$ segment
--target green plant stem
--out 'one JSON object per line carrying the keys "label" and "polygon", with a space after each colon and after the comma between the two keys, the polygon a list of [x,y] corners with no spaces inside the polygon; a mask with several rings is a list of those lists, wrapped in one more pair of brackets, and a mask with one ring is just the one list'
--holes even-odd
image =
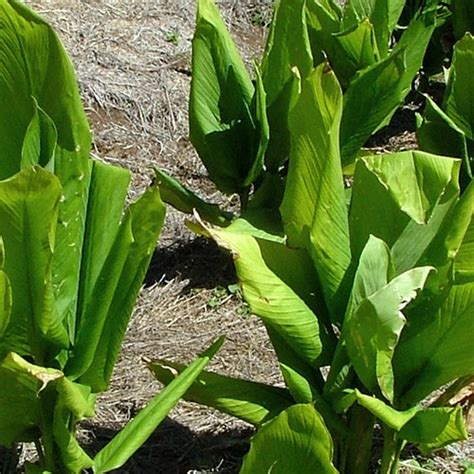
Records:
{"label": "green plant stem", "polygon": [[349,430],[352,435],[348,439],[343,453],[341,459],[341,473],[350,474],[365,474],[370,471],[368,469],[372,454],[372,449],[373,431],[375,419],[373,415],[362,406],[356,404],[349,410]]}
{"label": "green plant stem", "polygon": [[405,442],[397,437],[397,432],[391,428],[383,424],[383,430],[384,440],[382,460],[381,470],[381,474],[396,474],[398,471],[400,458],[400,454],[405,444]]}
{"label": "green plant stem", "polygon": [[41,443],[37,443],[36,445],[42,469],[47,471],[54,472],[56,467],[55,458],[53,424],[54,407],[56,396],[55,392],[48,387],[41,394],[40,424],[41,436]]}
{"label": "green plant stem", "polygon": [[473,178],[473,172],[472,172],[470,159],[469,152],[467,144],[467,139],[464,135],[463,140],[463,157],[464,165],[466,169],[466,172],[468,176],[472,181]]}
{"label": "green plant stem", "polygon": [[249,199],[250,188],[248,187],[244,189],[244,190],[240,195],[239,193],[240,203],[240,211],[241,215],[247,208]]}

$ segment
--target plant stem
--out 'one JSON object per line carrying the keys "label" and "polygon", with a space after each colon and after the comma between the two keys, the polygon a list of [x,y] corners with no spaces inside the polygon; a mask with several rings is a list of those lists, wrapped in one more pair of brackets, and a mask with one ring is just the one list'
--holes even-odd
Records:
{"label": "plant stem", "polygon": [[248,186],[240,195],[239,193],[240,203],[240,213],[242,214],[247,208],[248,203],[249,199],[250,188]]}
{"label": "plant stem", "polygon": [[362,406],[356,404],[349,410],[349,430],[351,435],[347,442],[346,447],[341,457],[341,473],[352,474],[366,474],[369,470],[369,465],[372,454],[372,446],[374,422],[374,416]]}
{"label": "plant stem", "polygon": [[466,169],[466,172],[468,176],[472,181],[473,178],[473,173],[471,167],[469,152],[468,146],[467,143],[467,139],[464,135],[463,140],[463,157],[464,165]]}
{"label": "plant stem", "polygon": [[397,432],[386,425],[383,425],[384,442],[381,469],[381,474],[396,474],[398,470],[401,452],[405,444],[405,442],[397,437]]}
{"label": "plant stem", "polygon": [[40,405],[40,419],[41,443],[38,442],[36,445],[40,459],[41,466],[43,470],[54,472],[56,471],[55,453],[54,444],[53,425],[54,409],[56,398],[56,394],[52,388],[48,387],[40,395],[41,404]]}

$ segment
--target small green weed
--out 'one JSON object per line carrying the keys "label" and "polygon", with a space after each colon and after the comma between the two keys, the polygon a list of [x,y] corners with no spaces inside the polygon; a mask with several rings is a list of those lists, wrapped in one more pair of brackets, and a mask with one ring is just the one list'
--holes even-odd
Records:
{"label": "small green weed", "polygon": [[181,39],[181,36],[177,30],[170,30],[165,33],[164,37],[166,42],[170,43],[176,46],[178,46]]}

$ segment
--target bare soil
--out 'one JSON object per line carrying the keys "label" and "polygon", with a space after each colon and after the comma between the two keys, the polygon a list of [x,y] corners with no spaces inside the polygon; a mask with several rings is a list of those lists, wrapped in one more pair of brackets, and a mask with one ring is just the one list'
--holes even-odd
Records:
{"label": "bare soil", "polygon": [[[195,3],[191,0],[28,0],[30,4],[56,28],[75,66],[82,96],[94,135],[93,155],[98,159],[130,169],[134,175],[129,199],[134,199],[151,181],[154,166],[160,167],[209,199],[221,203],[228,202],[214,187],[188,139],[187,105],[190,83],[191,41],[194,27]],[[226,344],[211,364],[211,368],[231,375],[274,384],[282,382],[272,349],[262,325],[256,317],[246,315],[246,308],[239,296],[228,291],[228,286],[236,281],[232,261],[214,243],[195,237],[185,228],[183,216],[169,208],[165,227],[128,330],[110,390],[99,398],[96,418],[82,425],[81,440],[92,453],[98,450],[160,390],[160,385],[147,370],[143,358],[167,358],[186,363],[222,334],[227,337]],[[237,472],[253,430],[249,425],[217,412],[191,403],[182,402],[131,461],[119,473],[180,473]],[[218,2],[227,23],[248,65],[261,54],[270,15],[270,0],[230,0]],[[397,117],[403,122],[395,132],[383,132],[374,139],[373,146],[382,149],[414,148],[413,111],[407,110]],[[459,444],[448,452],[427,461],[435,472],[459,472],[457,462],[469,455]],[[32,454],[26,448],[20,455],[23,462]]]}

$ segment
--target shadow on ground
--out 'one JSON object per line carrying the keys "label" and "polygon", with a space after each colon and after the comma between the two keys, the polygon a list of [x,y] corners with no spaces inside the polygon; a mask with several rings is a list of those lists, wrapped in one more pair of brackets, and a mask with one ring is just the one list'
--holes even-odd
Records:
{"label": "shadow on ground", "polygon": [[[226,432],[217,434],[206,432],[196,434],[183,425],[167,418],[124,467],[113,472],[124,474],[154,473],[159,474],[176,474],[217,472],[230,474],[238,472],[243,457],[248,450],[248,440],[253,430],[230,430]],[[90,424],[83,427],[93,434],[93,441],[85,446],[87,453],[97,453],[117,433],[116,429]]]}
{"label": "shadow on ground", "polygon": [[[176,474],[217,472],[231,474],[238,472],[244,455],[248,450],[248,442],[253,430],[231,430],[217,434],[206,432],[198,434],[194,433],[184,426],[172,420],[167,418],[125,466],[112,472],[123,474]],[[87,435],[88,441],[82,444],[86,452],[92,456],[107,444],[117,433],[119,428],[104,426],[92,423],[83,423],[82,428]],[[0,447],[0,473],[5,474],[21,473],[24,469],[15,469],[15,454],[21,453],[17,450],[7,450]]]}
{"label": "shadow on ground", "polygon": [[194,288],[204,288],[211,289],[221,286],[225,287],[236,282],[236,276],[231,255],[219,248],[215,242],[209,239],[199,237],[189,241],[178,241],[167,247],[158,247],[154,254],[145,280],[145,286],[150,286],[156,283],[160,284],[178,278],[189,281],[184,289],[185,293]]}

